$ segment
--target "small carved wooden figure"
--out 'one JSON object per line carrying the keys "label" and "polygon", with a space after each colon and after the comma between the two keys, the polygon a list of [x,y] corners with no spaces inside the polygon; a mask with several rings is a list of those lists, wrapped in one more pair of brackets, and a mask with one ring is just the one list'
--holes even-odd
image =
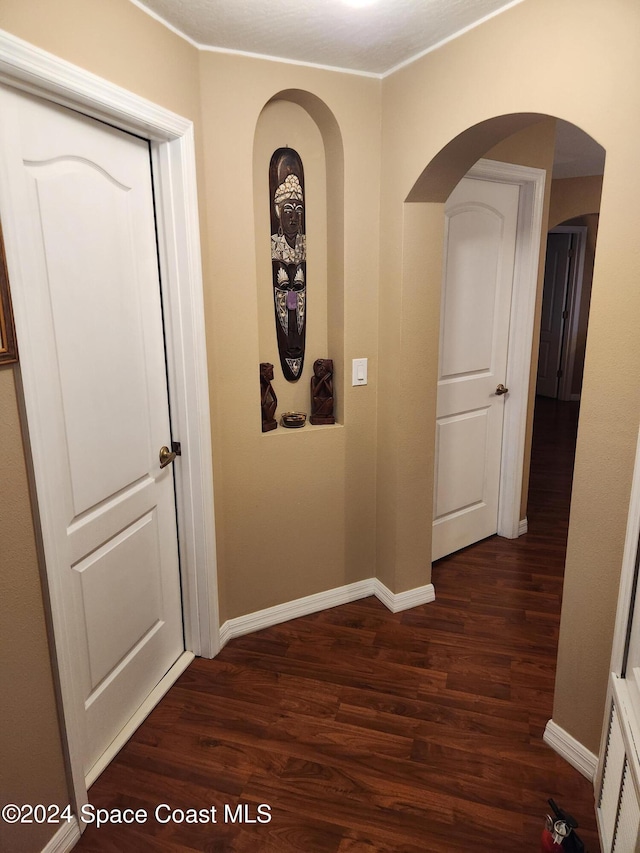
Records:
{"label": "small carved wooden figure", "polygon": [[273,364],[269,363],[260,363],[261,408],[262,412],[262,432],[270,431],[277,428],[277,422],[275,418],[275,414],[277,405],[277,399],[271,383],[274,378]]}
{"label": "small carved wooden figure", "polygon": [[313,365],[314,374],[311,379],[312,413],[310,417],[310,424],[335,424],[334,409],[333,370],[333,361],[329,359],[317,359]]}

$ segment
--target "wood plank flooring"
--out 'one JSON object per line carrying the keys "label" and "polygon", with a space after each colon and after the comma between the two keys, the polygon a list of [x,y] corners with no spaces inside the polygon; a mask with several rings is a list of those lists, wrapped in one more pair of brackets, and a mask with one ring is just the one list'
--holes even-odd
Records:
{"label": "wood plank flooring", "polygon": [[[196,660],[90,790],[90,802],[98,809],[146,809],[149,819],[141,825],[89,827],[76,849],[104,853],[151,851],[262,853],[450,853],[484,851],[537,851],[549,795],[577,817],[588,852],[599,853],[591,784],[542,743],[542,733],[551,714],[577,406],[538,400],[527,535],[513,542],[494,537],[440,561],[433,570],[437,601],[393,616],[373,597],[232,640],[214,661]],[[152,813],[161,802],[175,809],[217,810],[217,823],[157,822]],[[269,805],[270,823],[231,822],[231,817],[258,821],[258,805]]]}

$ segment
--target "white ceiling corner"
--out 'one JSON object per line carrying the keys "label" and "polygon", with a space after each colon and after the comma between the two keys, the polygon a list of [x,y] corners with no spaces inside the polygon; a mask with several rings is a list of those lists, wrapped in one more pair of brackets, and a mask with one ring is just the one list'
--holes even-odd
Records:
{"label": "white ceiling corner", "polygon": [[[350,7],[345,0],[130,0],[136,5],[153,16],[200,48],[234,52],[380,77],[384,76],[524,0],[373,0],[361,8]],[[604,150],[588,135],[568,122],[558,121],[553,177],[603,174]]]}
{"label": "white ceiling corner", "polygon": [[201,47],[245,53],[380,76],[434,48],[522,0],[381,0],[375,0],[363,8],[350,7],[344,0],[131,0]]}

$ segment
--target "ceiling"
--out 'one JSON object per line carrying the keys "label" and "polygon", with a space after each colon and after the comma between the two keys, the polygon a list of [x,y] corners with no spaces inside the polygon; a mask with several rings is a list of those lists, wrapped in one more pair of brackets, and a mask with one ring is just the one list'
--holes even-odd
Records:
{"label": "ceiling", "polygon": [[553,178],[565,178],[604,174],[605,149],[601,146],[590,136],[574,125],[562,120],[558,120],[556,128],[556,135],[553,174]]}
{"label": "ceiling", "polygon": [[523,0],[375,0],[132,0],[139,6],[160,18],[200,47],[234,51],[374,75],[383,75]]}
{"label": "ceiling", "polygon": [[[378,77],[383,76],[523,0],[365,0],[130,0],[201,48],[237,52],[299,63],[329,67]],[[558,178],[602,174],[604,166],[604,149],[578,128],[564,121],[558,121],[553,177]]]}

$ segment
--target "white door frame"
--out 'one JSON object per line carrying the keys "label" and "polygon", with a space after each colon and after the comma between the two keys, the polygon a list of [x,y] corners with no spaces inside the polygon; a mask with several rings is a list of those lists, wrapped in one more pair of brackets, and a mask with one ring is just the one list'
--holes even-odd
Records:
{"label": "white door frame", "polygon": [[567,294],[566,303],[567,317],[563,326],[562,345],[562,355],[560,364],[561,376],[558,388],[558,400],[580,400],[580,394],[572,394],[572,388],[581,300],[587,237],[588,230],[586,226],[557,226],[548,233],[567,234],[573,234],[576,238],[574,249],[575,254],[573,258],[575,262],[570,265],[570,273],[567,285]]}
{"label": "white door frame", "polygon": [[520,514],[532,349],[544,202],[546,170],[482,159],[464,177],[520,185],[520,191],[514,272],[514,283],[512,295],[507,363],[506,384],[509,390],[504,411],[503,435],[498,513],[498,535],[508,538],[516,538],[527,530],[521,526]]}
{"label": "white door frame", "polygon": [[[213,658],[220,649],[209,405],[193,124],[189,121],[0,30],[0,82],[73,109],[150,140],[156,207],[173,436],[182,443],[182,456],[175,468],[186,650],[181,669],[196,655]],[[30,345],[34,334],[23,301],[23,273],[13,248],[19,242],[20,223],[8,205],[1,211],[20,356],[20,370],[38,504],[39,526],[51,612],[63,726],[72,780],[71,802],[78,814],[88,795],[79,745],[79,731],[69,672],[74,658],[65,631],[56,567],[58,537],[50,522],[46,496],[38,492],[38,472],[47,463],[39,451],[38,435],[48,428],[38,413]],[[127,730],[128,737],[154,705],[145,705],[141,715]],[[153,698],[156,702],[171,684],[162,682]]]}
{"label": "white door frame", "polygon": [[[619,828],[628,822],[629,805],[637,807],[639,799],[640,763],[637,746],[639,734],[638,712],[639,698],[636,676],[626,671],[628,646],[633,637],[632,630],[638,587],[638,559],[640,532],[640,432],[637,442],[617,603],[615,628],[610,663],[610,671],[597,768],[594,780],[597,820],[602,850],[611,850]],[[628,772],[616,774],[616,765],[625,762]],[[616,716],[617,737],[612,737],[614,711]],[[628,794],[623,804],[623,785]],[[610,832],[612,826],[617,828]]]}

